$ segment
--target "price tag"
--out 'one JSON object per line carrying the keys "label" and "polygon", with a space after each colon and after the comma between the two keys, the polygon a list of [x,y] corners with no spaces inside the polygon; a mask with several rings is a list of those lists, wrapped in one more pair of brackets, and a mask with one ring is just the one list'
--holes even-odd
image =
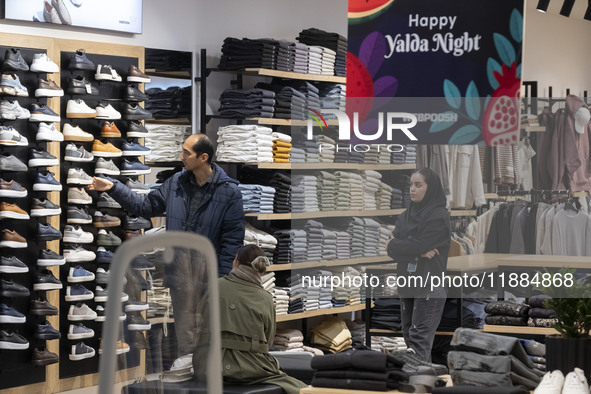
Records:
{"label": "price tag", "polygon": [[86,90],[87,94],[91,94],[92,92],[91,84],[86,84],[85,87],[86,85]]}

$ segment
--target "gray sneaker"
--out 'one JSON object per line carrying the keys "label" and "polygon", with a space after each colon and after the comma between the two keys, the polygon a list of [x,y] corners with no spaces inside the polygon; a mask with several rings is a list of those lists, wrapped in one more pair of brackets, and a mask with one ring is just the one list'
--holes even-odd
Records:
{"label": "gray sneaker", "polygon": [[67,202],[71,204],[92,204],[93,201],[91,196],[82,188],[74,187],[69,187],[67,197]]}
{"label": "gray sneaker", "polygon": [[94,337],[95,334],[93,330],[84,326],[82,323],[81,323],[74,325],[75,324],[70,324],[67,337],[71,340],[90,338]]}
{"label": "gray sneaker", "polygon": [[95,174],[115,175],[119,175],[120,173],[120,169],[115,165],[111,159],[107,160],[101,157],[96,161]]}
{"label": "gray sneaker", "polygon": [[64,160],[68,161],[77,162],[91,162],[95,157],[82,146],[78,147],[73,144],[68,144],[66,147]]}
{"label": "gray sneaker", "polygon": [[147,194],[150,192],[150,188],[146,185],[140,181],[129,178],[128,178],[125,184],[125,185],[133,191],[139,194]]}
{"label": "gray sneaker", "polygon": [[92,216],[88,213],[86,209],[70,206],[67,211],[67,224],[88,224],[92,223]]}
{"label": "gray sneaker", "polygon": [[28,146],[28,142],[27,138],[23,136],[15,129],[11,126],[0,126],[0,145],[17,146]]}
{"label": "gray sneaker", "polygon": [[97,207],[100,208],[122,208],[120,204],[115,201],[108,193],[104,192],[102,192],[99,196],[99,198],[97,203]]}
{"label": "gray sneaker", "polygon": [[0,171],[13,171],[24,172],[28,171],[27,165],[21,161],[11,154],[7,155],[9,156],[0,155]]}
{"label": "gray sneaker", "polygon": [[92,184],[92,178],[81,168],[69,168],[67,178],[67,183],[70,184],[87,185]]}
{"label": "gray sneaker", "polygon": [[96,240],[96,244],[100,246],[119,246],[122,242],[122,240],[118,237],[111,231],[107,231],[103,229],[102,229],[98,232]]}
{"label": "gray sneaker", "polygon": [[[95,278],[96,283],[103,284],[108,284],[110,276],[110,270],[105,270],[104,268],[100,267],[96,270],[96,280]],[[124,286],[127,282],[127,278],[123,276],[123,280]]]}
{"label": "gray sneaker", "polygon": [[3,119],[13,120],[18,119],[29,119],[31,115],[30,111],[20,106],[17,100],[12,101],[6,100],[2,100],[0,103],[0,117]]}

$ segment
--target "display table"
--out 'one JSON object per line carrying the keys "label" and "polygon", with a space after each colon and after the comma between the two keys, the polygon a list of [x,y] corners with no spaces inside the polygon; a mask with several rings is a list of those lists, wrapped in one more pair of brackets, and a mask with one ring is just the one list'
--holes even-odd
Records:
{"label": "display table", "polygon": [[304,388],[300,390],[300,394],[367,394],[386,393],[397,394],[402,393],[397,390],[383,391],[379,391],[353,390],[343,389],[327,388],[313,387],[309,386],[311,387]]}
{"label": "display table", "polygon": [[[204,384],[199,384],[194,381],[189,381],[176,383],[164,382],[156,380],[131,384],[123,387],[121,392],[124,394],[144,394],[148,393],[171,394],[208,394],[207,388]],[[236,386],[224,385],[223,394],[281,394],[284,392],[282,388],[276,385],[254,385]]]}

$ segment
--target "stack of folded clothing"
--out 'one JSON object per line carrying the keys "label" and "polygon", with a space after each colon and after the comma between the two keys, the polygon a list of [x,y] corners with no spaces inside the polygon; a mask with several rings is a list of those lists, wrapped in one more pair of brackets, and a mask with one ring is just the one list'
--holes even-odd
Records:
{"label": "stack of folded clothing", "polygon": [[528,299],[527,303],[531,308],[528,313],[529,315],[528,322],[528,326],[533,327],[551,327],[558,322],[555,310],[551,309],[545,308],[544,307],[545,302],[552,298],[547,295],[541,294],[539,295],[534,295]]}
{"label": "stack of folded clothing", "polygon": [[305,189],[301,186],[297,186],[291,185],[291,196],[290,198],[291,212],[297,213],[298,212],[305,212]]}
{"label": "stack of folded clothing", "polygon": [[361,152],[352,151],[348,153],[348,158],[347,162],[350,163],[360,164],[363,163],[364,154]]}
{"label": "stack of folded clothing", "polygon": [[289,71],[298,73],[307,74],[308,52],[308,46],[302,43],[296,42],[294,43],[290,43],[289,48],[289,63],[290,69]]}
{"label": "stack of folded clothing", "polygon": [[266,91],[270,91],[274,93],[275,104],[273,117],[284,119],[293,119],[306,120],[306,95],[293,87],[280,84],[276,84],[260,82],[255,85],[255,90],[260,89]]}
{"label": "stack of folded clothing", "polygon": [[304,226],[304,231],[306,231],[307,239],[307,261],[318,261],[322,259],[323,232],[323,224],[314,220],[309,219]]}
{"label": "stack of folded clothing", "polygon": [[392,153],[386,148],[381,147],[379,150],[378,157],[378,164],[390,164],[391,162],[391,157]]}
{"label": "stack of folded clothing", "polygon": [[378,192],[381,181],[382,174],[376,171],[372,170],[366,170],[362,172],[364,182],[363,186],[364,190],[364,210],[377,210],[376,197],[376,193]]}
{"label": "stack of folded clothing", "polygon": [[315,136],[316,142],[319,146],[319,162],[328,163],[333,163],[335,159],[335,152],[333,149],[327,148],[327,144],[334,146],[335,142],[333,139],[324,135]]}
{"label": "stack of folded clothing", "polygon": [[307,247],[307,233],[301,229],[291,229],[287,230],[279,230],[273,233],[278,242],[276,249],[275,248],[274,264],[298,263],[306,261]]}
{"label": "stack of folded clothing", "polygon": [[306,100],[305,104],[307,111],[311,109],[319,112],[321,109],[321,105],[319,93],[319,89],[315,86],[309,82],[301,80],[294,80],[278,79],[274,78],[272,81],[272,85],[285,86],[289,86],[295,89],[304,95]]}
{"label": "stack of folded clothing", "polygon": [[314,212],[319,211],[317,183],[317,178],[312,175],[292,175],[292,189],[295,187],[304,189],[304,211],[309,212]]}
{"label": "stack of folded clothing", "polygon": [[365,196],[364,187],[364,180],[361,174],[354,173],[349,173],[350,182],[351,186],[350,193],[350,210],[364,210],[364,194]]}
{"label": "stack of folded clothing", "polygon": [[391,203],[390,208],[393,209],[400,209],[404,208],[402,191],[401,190],[396,188],[392,188]]}
{"label": "stack of folded clothing", "polygon": [[317,191],[320,211],[333,211],[336,209],[336,205],[335,196],[337,192],[337,177],[330,173],[326,171],[321,171],[317,178],[317,182],[318,187]]}
{"label": "stack of folded clothing", "polygon": [[530,309],[530,305],[527,305],[509,301],[495,301],[490,303],[485,307],[485,311],[488,315],[485,319],[485,324],[496,325],[527,326],[528,320],[528,314]]}
{"label": "stack of folded clothing", "polygon": [[378,244],[376,250],[377,256],[383,256],[387,255],[386,245],[389,240],[393,230],[388,225],[381,223],[380,225],[378,239]]}
{"label": "stack of folded clothing", "polygon": [[364,226],[365,237],[364,250],[364,257],[372,257],[377,255],[377,250],[379,241],[380,227],[380,223],[370,218],[363,218]]}
{"label": "stack of folded clothing", "polygon": [[319,145],[314,141],[306,140],[304,141],[300,141],[297,143],[297,147],[304,150],[305,154],[305,163],[318,163],[320,158],[319,153]]}
{"label": "stack of folded clothing", "polygon": [[491,334],[465,328],[458,328],[454,333],[450,344],[454,350],[448,353],[448,363],[454,386],[459,385],[490,386],[505,387],[522,386],[530,390],[535,389],[543,376],[543,372],[536,370],[518,339],[510,337]]}
{"label": "stack of folded clothing", "polygon": [[[386,391],[399,389],[403,383],[409,381],[409,375],[401,370],[398,362],[393,363],[389,360],[389,356],[381,352],[370,350],[356,350],[352,349],[342,353],[313,357],[311,365],[315,372],[311,382],[313,386],[340,389],[371,391]],[[414,387],[406,385],[413,388],[413,391],[405,390],[405,392],[415,392]]]}
{"label": "stack of folded clothing", "polygon": [[274,300],[276,312],[276,315],[283,315],[288,313],[289,303],[289,296],[286,290],[281,289],[274,287]]}
{"label": "stack of folded clothing", "polygon": [[[408,208],[410,205],[410,175],[401,174],[394,175],[391,183],[390,183],[392,187],[401,191],[402,199],[402,208]],[[393,193],[393,203],[395,197]]]}
{"label": "stack of folded clothing", "polygon": [[442,317],[438,327],[436,331],[454,331],[459,327],[470,328],[477,329],[475,317],[471,310],[462,305],[461,310],[461,321],[458,315],[460,311],[458,308],[457,298],[450,298],[446,300]]}
{"label": "stack of folded clothing", "polygon": [[150,149],[150,153],[144,158],[149,162],[160,162],[175,161],[179,159],[179,146],[181,146],[187,136],[190,135],[190,129],[185,126],[161,125],[148,124],[146,127],[148,134],[145,139],[145,146]]}
{"label": "stack of folded clothing", "polygon": [[275,65],[277,70],[287,72],[291,71],[290,55],[290,51],[289,49],[292,42],[287,41],[283,40],[278,40],[276,47],[276,63]]}
{"label": "stack of folded clothing", "polygon": [[326,352],[335,353],[341,352],[351,347],[352,341],[351,334],[343,320],[335,316],[328,317],[310,331],[309,340],[311,345],[320,349]]}
{"label": "stack of folded clothing", "polygon": [[378,190],[375,196],[378,210],[387,210],[391,209],[393,189],[391,186],[383,182],[380,182]]}
{"label": "stack of folded clothing", "polygon": [[543,344],[534,340],[528,339],[520,339],[520,341],[527,354],[528,358],[533,362],[534,368],[542,372],[546,372],[546,346]]}
{"label": "stack of folded clothing", "polygon": [[363,251],[364,253],[365,228],[365,224],[361,218],[353,217],[350,222],[347,231],[349,233],[351,241],[350,248],[350,254],[351,258],[359,258],[364,256]]}
{"label": "stack of folded clothing", "polygon": [[337,236],[335,232],[327,229],[323,227],[322,232],[323,236],[322,241],[323,239],[322,248],[322,260],[335,260],[337,257]]}
{"label": "stack of folded clothing", "polygon": [[346,306],[349,298],[349,289],[348,287],[344,287],[343,284],[341,286],[335,287],[333,288],[332,293],[332,300],[331,298],[332,306],[333,308]]}
{"label": "stack of folded clothing", "polygon": [[335,201],[336,205],[335,209],[339,211],[349,210],[350,206],[351,180],[350,176],[351,172],[340,171],[333,173],[337,180],[337,192]]}
{"label": "stack of folded clothing", "polygon": [[246,68],[259,68],[276,69],[277,42],[272,40],[256,39],[250,39],[246,38],[240,39],[229,37],[225,39],[221,49],[222,54],[218,68],[222,70],[242,70]]}
{"label": "stack of folded clothing", "polygon": [[376,298],[374,302],[374,306],[371,313],[371,328],[377,328],[393,330],[401,330],[400,300],[397,298]]}
{"label": "stack of folded clothing", "polygon": [[345,110],[345,104],[346,88],[344,84],[324,83],[318,83],[320,100],[322,110],[323,109],[336,109]]}
{"label": "stack of folded clothing", "polygon": [[273,348],[279,351],[298,352],[303,352],[303,342],[304,338],[302,333],[298,330],[294,329],[278,329],[275,334],[275,337],[273,343]]}
{"label": "stack of folded clothing", "polygon": [[274,132],[272,133],[273,141],[273,146],[272,150],[273,154],[273,161],[277,163],[290,163],[290,155],[292,146],[291,141],[291,136],[282,133]]}
{"label": "stack of folded clothing", "polygon": [[273,162],[273,142],[272,129],[266,127],[255,125],[233,125],[218,128],[218,135],[216,155],[218,161],[223,162],[251,162],[255,163],[268,162]]}
{"label": "stack of folded clothing", "polygon": [[395,337],[381,336],[381,344],[384,351],[389,352],[397,352],[406,351],[407,347],[403,337]]}
{"label": "stack of folded clothing", "polygon": [[346,38],[336,33],[331,33],[315,28],[304,29],[298,36],[297,40],[302,43],[309,45],[315,45],[324,47],[336,52],[334,69],[337,76],[346,76],[346,64],[347,42]]}
{"label": "stack of folded clothing", "polygon": [[364,151],[364,156],[363,160],[364,164],[377,164],[378,162],[379,154],[377,145],[373,144],[369,146],[369,150],[365,152]]}
{"label": "stack of folded clothing", "polygon": [[296,273],[292,274],[286,271],[276,272],[275,281],[275,288],[277,289],[286,291],[289,296],[288,314],[304,312],[304,306],[302,296],[305,292],[305,291],[302,287],[301,275]]}
{"label": "stack of folded clothing", "polygon": [[273,204],[275,189],[269,186],[246,184],[241,184],[238,185],[243,197],[243,209],[245,213],[249,212],[264,213],[273,213]]}
{"label": "stack of folded clothing", "polygon": [[251,224],[247,223],[245,227],[245,231],[244,244],[252,244],[260,246],[267,254],[273,255],[277,245],[277,240],[274,236],[267,233],[252,226]]}
{"label": "stack of folded clothing", "polygon": [[405,156],[405,164],[416,164],[417,160],[417,146],[415,145],[406,145],[405,148],[406,153]]}
{"label": "stack of folded clothing", "polygon": [[291,149],[289,162],[292,163],[305,163],[306,161],[306,153],[304,149],[292,146]]}
{"label": "stack of folded clothing", "polygon": [[341,144],[340,146],[337,150],[335,147],[335,155],[334,162],[337,163],[348,163],[349,153]]}
{"label": "stack of folded clothing", "polygon": [[358,319],[353,321],[346,319],[345,320],[347,327],[351,331],[353,345],[365,345],[366,336],[365,333],[365,324],[362,320]]}
{"label": "stack of folded clothing", "polygon": [[275,189],[274,200],[274,212],[279,213],[287,213],[291,212],[291,180],[290,176],[278,171],[274,172],[269,181],[269,186]]}
{"label": "stack of folded clothing", "polygon": [[157,71],[177,71],[181,70],[190,72],[192,69],[192,52],[175,51],[149,48],[145,48],[145,69],[153,69]]}
{"label": "stack of folded clothing", "polygon": [[275,94],[273,91],[257,88],[251,89],[228,89],[223,92],[220,97],[220,107],[219,112],[221,116],[229,118],[236,118],[241,119],[253,117],[271,118],[274,117],[275,107]]}
{"label": "stack of folded clothing", "polygon": [[164,90],[160,88],[152,88],[145,90],[148,97],[145,105],[145,109],[152,113],[154,119],[161,119],[184,118],[191,116],[191,86],[183,87],[173,86]]}
{"label": "stack of folded clothing", "polygon": [[[332,307],[332,294],[330,286],[322,286],[317,288],[319,291],[319,296],[318,300],[320,309],[327,309]],[[320,282],[318,283],[330,283],[330,278],[332,275],[332,271],[322,270],[316,270],[315,274]]]}
{"label": "stack of folded clothing", "polygon": [[273,187],[260,185],[261,191],[259,210],[258,213],[273,213],[274,211],[275,190]]}
{"label": "stack of folded clothing", "polygon": [[350,259],[350,235],[345,231],[335,231],[336,239],[336,259],[341,260]]}
{"label": "stack of folded clothing", "polygon": [[269,272],[264,275],[261,276],[262,286],[265,290],[273,294],[274,294],[275,288],[275,273],[273,272]]}
{"label": "stack of folded clothing", "polygon": [[322,50],[319,46],[309,45],[308,48],[308,61],[307,74],[322,74]]}
{"label": "stack of folded clothing", "polygon": [[303,295],[305,311],[319,310],[320,304],[320,289],[311,285],[305,288],[306,291],[304,295]]}
{"label": "stack of folded clothing", "polygon": [[318,48],[321,48],[322,52],[322,60],[321,75],[328,75],[333,76],[335,72],[336,51],[334,51],[328,48],[319,46]]}
{"label": "stack of folded clothing", "polygon": [[351,286],[349,288],[349,298],[346,305],[357,305],[361,304],[362,300],[362,288],[358,286],[353,286],[354,283],[362,283],[362,275],[355,267],[347,266],[344,272],[346,277],[350,279]]}

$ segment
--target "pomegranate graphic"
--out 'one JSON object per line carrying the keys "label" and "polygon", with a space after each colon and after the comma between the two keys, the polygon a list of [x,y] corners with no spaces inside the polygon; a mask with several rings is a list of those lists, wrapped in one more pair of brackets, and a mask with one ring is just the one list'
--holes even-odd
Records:
{"label": "pomegranate graphic", "polygon": [[516,143],[519,136],[518,129],[520,80],[516,75],[517,64],[513,62],[510,67],[504,64],[502,66],[502,73],[494,72],[494,76],[500,85],[492,94],[483,116],[482,131],[483,137],[486,145],[490,146]]}

